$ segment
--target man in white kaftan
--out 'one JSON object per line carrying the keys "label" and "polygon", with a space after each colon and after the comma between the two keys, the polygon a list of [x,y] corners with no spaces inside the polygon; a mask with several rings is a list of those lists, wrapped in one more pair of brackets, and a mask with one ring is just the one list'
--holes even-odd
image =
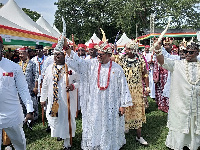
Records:
{"label": "man in white kaftan", "polygon": [[[83,130],[82,135],[82,150],[119,150],[126,142],[124,133],[125,127],[124,116],[119,115],[119,111],[123,111],[124,107],[132,106],[132,101],[130,93],[125,76],[121,67],[117,63],[110,61],[110,58],[112,51],[109,50],[110,46],[106,45],[98,49],[98,60],[96,59],[85,60],[78,57],[76,53],[70,50],[67,50],[66,62],[69,66],[80,74],[80,84],[83,84],[84,89],[81,89],[80,93],[81,99],[82,125]],[[110,79],[108,79],[109,73],[110,71]],[[108,60],[106,64],[104,60]],[[111,69],[109,72],[109,68]]]}
{"label": "man in white kaftan", "polygon": [[[56,59],[57,61],[61,60],[61,54],[63,59],[65,62],[65,58],[63,53],[59,52],[55,52],[54,57],[55,63],[52,64],[47,67],[43,81],[41,93],[41,101],[40,99],[41,104],[45,102],[48,96],[48,102],[47,106],[46,115],[48,122],[49,125],[51,129],[51,137],[58,137],[64,139],[64,146],[67,150],[70,146],[71,148],[70,141],[69,129],[68,114],[68,106],[67,102],[66,85],[66,75],[64,65],[66,63],[57,64]],[[77,101],[77,91],[74,89],[78,88],[79,84],[78,85],[79,78],[78,74],[71,69],[69,67],[67,71],[71,71],[72,75],[68,74],[69,83],[72,87],[73,88],[69,91],[70,99],[70,108],[72,132],[72,137],[76,136],[75,135],[76,125],[75,119],[76,115]],[[53,91],[54,87],[53,84],[54,74],[56,73],[55,66],[56,65],[58,69],[61,69],[61,72],[59,74],[59,80],[57,85],[58,89],[58,95],[57,93],[58,98],[58,102],[59,106],[58,111],[58,116],[53,118],[50,114],[54,100],[53,99]]]}
{"label": "man in white kaftan", "polygon": [[182,150],[184,146],[188,147],[192,150],[196,150],[200,145],[200,119],[199,121],[200,113],[200,95],[199,97],[200,89],[200,63],[197,59],[198,51],[197,45],[193,43],[192,45],[187,46],[186,55],[185,60],[173,60],[168,58],[164,58],[160,51],[157,52],[157,57],[158,61],[163,67],[171,72],[171,84],[169,104],[169,110],[167,126],[169,129],[168,135],[166,141],[166,146],[172,149],[178,150]]}

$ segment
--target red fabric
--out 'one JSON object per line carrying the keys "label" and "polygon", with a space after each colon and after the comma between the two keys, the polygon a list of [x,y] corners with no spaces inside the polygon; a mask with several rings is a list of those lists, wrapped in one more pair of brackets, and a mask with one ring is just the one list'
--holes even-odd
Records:
{"label": "red fabric", "polygon": [[87,46],[84,44],[78,44],[78,48],[81,48],[86,49]]}
{"label": "red fabric", "polygon": [[26,51],[26,48],[24,47],[20,48],[17,50],[22,51]]}
{"label": "red fabric", "polygon": [[[53,45],[52,43],[52,48],[55,48],[57,44],[58,43],[54,43]],[[67,47],[63,46],[63,50],[65,50],[70,47]]]}
{"label": "red fabric", "polygon": [[0,25],[0,28],[6,29],[18,32],[30,34],[39,36],[46,37],[52,39],[57,40],[57,38],[44,34],[34,32],[20,29],[15,28],[3,25]]}
{"label": "red fabric", "polygon": [[165,69],[160,66],[158,66],[158,63],[156,59],[156,62],[154,64],[154,70],[153,77],[155,82],[156,78],[158,81],[155,85],[155,99],[157,103],[158,107],[158,109],[164,112],[168,112],[169,106],[169,98],[167,97],[165,97],[161,94],[163,94],[164,87],[167,81],[168,74],[168,70]]}
{"label": "red fabric", "polygon": [[94,48],[95,45],[97,45],[97,43],[90,43],[88,47],[90,49]]}
{"label": "red fabric", "polygon": [[69,70],[68,73],[70,75],[72,75],[72,70]]}
{"label": "red fabric", "polygon": [[73,86],[73,89],[72,92],[75,88],[74,84],[70,84]]}
{"label": "red fabric", "polygon": [[7,72],[3,73],[3,76],[8,76],[13,77],[13,72]]}
{"label": "red fabric", "polygon": [[145,48],[150,48],[150,46],[148,45],[146,45]]}
{"label": "red fabric", "polygon": [[99,46],[105,42],[101,41],[98,43],[98,47]]}
{"label": "red fabric", "polygon": [[111,47],[108,43],[103,49],[105,50],[110,47]]}
{"label": "red fabric", "polygon": [[58,43],[54,43],[53,45],[52,43],[52,48],[55,48],[57,44]]}
{"label": "red fabric", "polygon": [[175,45],[173,45],[172,50],[177,49],[179,48]]}

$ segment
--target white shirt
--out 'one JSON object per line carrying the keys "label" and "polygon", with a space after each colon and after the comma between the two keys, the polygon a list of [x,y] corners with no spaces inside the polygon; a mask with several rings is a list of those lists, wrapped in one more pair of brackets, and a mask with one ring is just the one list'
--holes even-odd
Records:
{"label": "white shirt", "polygon": [[[23,123],[24,117],[22,110],[22,107],[19,100],[18,93],[21,98],[27,109],[27,113],[32,112],[33,112],[33,102],[32,102],[28,88],[28,83],[27,85],[26,79],[20,66],[17,64],[5,58],[1,58],[3,59],[0,62],[0,129],[9,127],[17,125]],[[8,73],[8,75],[5,74]]]}

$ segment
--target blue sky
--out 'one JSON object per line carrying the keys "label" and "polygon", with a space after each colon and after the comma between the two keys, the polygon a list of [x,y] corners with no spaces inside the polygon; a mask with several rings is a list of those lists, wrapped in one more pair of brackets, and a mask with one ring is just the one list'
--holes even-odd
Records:
{"label": "blue sky", "polygon": [[[54,18],[55,18],[54,16],[56,9],[57,11],[57,6],[53,4],[55,3],[53,2],[57,2],[57,0],[14,0],[20,8],[25,8],[29,9],[33,11],[35,11],[42,15],[47,22],[52,26],[53,26]],[[3,3],[4,5],[9,1],[7,0],[0,0],[0,3]]]}

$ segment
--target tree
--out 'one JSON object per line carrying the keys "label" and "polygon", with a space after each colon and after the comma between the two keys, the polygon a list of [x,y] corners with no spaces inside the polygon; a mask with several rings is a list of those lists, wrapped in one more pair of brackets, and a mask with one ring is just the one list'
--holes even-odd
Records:
{"label": "tree", "polygon": [[36,22],[40,17],[41,15],[35,11],[31,11],[30,9],[22,8],[22,9],[32,20]]}
{"label": "tree", "polygon": [[165,28],[169,16],[172,16],[172,23],[170,28],[190,28],[195,29],[200,26],[199,12],[199,0],[170,0],[166,1],[160,0],[89,0],[59,0],[58,3],[54,3],[58,6],[55,16],[56,16],[55,23],[56,27],[62,31],[62,27],[61,16],[64,16],[68,28],[67,33],[68,37],[73,33],[79,41],[89,39],[94,32],[101,38],[101,34],[100,27],[105,31],[107,39],[109,39],[109,42],[114,42],[115,36],[119,30],[121,34],[125,32],[129,38],[136,38],[136,24],[138,28],[138,36],[142,35],[144,29],[149,28],[150,22],[150,15],[153,14],[155,15],[155,28]]}

